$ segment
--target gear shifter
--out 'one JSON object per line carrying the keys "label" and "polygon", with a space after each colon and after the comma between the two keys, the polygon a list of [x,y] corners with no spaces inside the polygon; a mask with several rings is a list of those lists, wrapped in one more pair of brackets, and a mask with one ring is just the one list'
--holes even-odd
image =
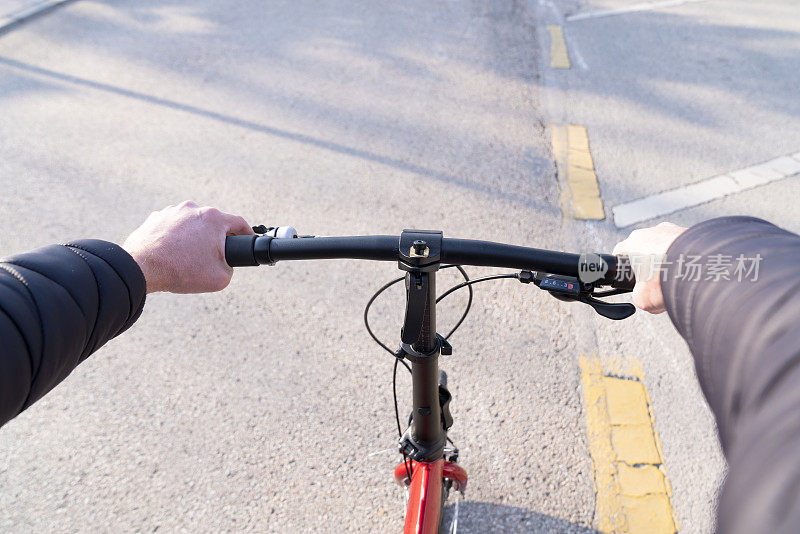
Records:
{"label": "gear shifter", "polygon": [[577,278],[536,272],[533,281],[539,288],[548,292],[554,297],[563,301],[577,301],[589,305],[600,315],[613,320],[621,320],[629,317],[635,313],[635,306],[629,303],[611,303],[600,300],[592,294],[593,286],[581,283]]}

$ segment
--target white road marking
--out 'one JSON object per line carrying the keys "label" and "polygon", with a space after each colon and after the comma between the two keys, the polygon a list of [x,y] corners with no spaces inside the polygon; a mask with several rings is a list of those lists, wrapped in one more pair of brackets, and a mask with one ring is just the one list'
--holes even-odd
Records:
{"label": "white road marking", "polygon": [[700,182],[648,196],[640,199],[618,205],[612,208],[615,224],[618,229],[717,199],[735,193],[756,187],[800,173],[800,152],[787,156],[779,157],[764,163],[706,179]]}
{"label": "white road marking", "polygon": [[549,0],[539,0],[539,5],[548,7],[552,12],[556,18],[559,25],[563,25],[565,21],[563,15],[555,4],[555,3]]}
{"label": "white road marking", "polygon": [[782,157],[771,161],[769,164],[771,168],[776,170],[785,175],[792,175],[800,172],[800,162],[794,157]]}
{"label": "white road marking", "polygon": [[0,32],[7,28],[24,20],[44,10],[49,9],[63,3],[70,1],[71,0],[43,0],[6,14],[0,14]]}
{"label": "white road marking", "polygon": [[565,28],[564,32],[567,39],[566,39],[572,52],[572,56],[580,70],[588,70],[588,66],[579,50],[578,46],[574,39],[571,38]]}
{"label": "white road marking", "polygon": [[647,2],[632,5],[624,8],[592,11],[571,15],[566,17],[566,21],[570,22],[575,21],[612,16],[636,12],[652,10],[677,6],[688,3],[695,3],[704,1],[706,0],[665,0],[667,1]]}

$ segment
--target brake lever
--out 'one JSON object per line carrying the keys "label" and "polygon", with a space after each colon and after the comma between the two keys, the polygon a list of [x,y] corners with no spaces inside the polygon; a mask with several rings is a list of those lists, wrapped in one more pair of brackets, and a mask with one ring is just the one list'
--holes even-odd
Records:
{"label": "brake lever", "polygon": [[577,301],[589,305],[600,315],[613,320],[621,320],[629,317],[635,313],[635,306],[629,303],[611,303],[596,299],[595,295],[606,296],[623,293],[625,291],[617,290],[604,291],[594,295],[592,294],[593,286],[581,283],[577,278],[541,273],[536,272],[532,280],[537,287],[550,293],[553,297],[563,301]]}
{"label": "brake lever", "polygon": [[610,303],[599,300],[595,298],[589,293],[583,293],[578,298],[579,301],[589,305],[599,314],[607,318],[614,320],[620,320],[628,318],[635,313],[636,307],[629,303]]}

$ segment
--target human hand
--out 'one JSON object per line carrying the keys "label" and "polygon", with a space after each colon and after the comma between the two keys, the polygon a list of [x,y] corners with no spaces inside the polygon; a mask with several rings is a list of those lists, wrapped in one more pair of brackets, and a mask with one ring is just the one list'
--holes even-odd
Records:
{"label": "human hand", "polygon": [[663,296],[661,289],[661,272],[660,267],[668,249],[675,239],[688,229],[668,222],[663,222],[654,227],[634,230],[628,238],[618,243],[613,250],[613,255],[624,255],[629,257],[636,278],[636,282],[632,293],[634,305],[643,310],[656,314],[661,313],[665,311]]}
{"label": "human hand", "polygon": [[145,276],[148,293],[163,291],[178,293],[196,293],[220,291],[230,283],[233,270],[225,261],[225,237],[231,235],[254,235],[253,230],[242,217],[225,213],[211,207],[200,207],[192,201],[186,201],[176,206],[170,206],[152,213],[125,241],[122,246],[137,262]]}

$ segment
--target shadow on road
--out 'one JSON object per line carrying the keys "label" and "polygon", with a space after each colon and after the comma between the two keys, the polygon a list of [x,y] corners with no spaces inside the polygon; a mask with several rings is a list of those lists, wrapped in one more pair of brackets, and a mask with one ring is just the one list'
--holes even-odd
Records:
{"label": "shadow on road", "polygon": [[479,192],[512,202],[525,204],[534,207],[533,203],[514,195],[506,194],[483,185],[470,182],[454,175],[436,171],[414,163],[404,161],[364,150],[298,133],[265,125],[187,104],[134,91],[120,87],[54,71],[8,58],[0,57],[0,64],[8,67],[76,85],[111,93],[156,105],[222,122],[261,133],[282,138],[338,153],[360,158]]}
{"label": "shadow on road", "polygon": [[24,6],[22,8],[11,13],[0,13],[0,18],[4,15],[11,15],[16,19],[12,22],[8,23],[0,29],[0,37],[12,31],[19,26],[32,20],[44,16],[69,4],[76,0],[61,0],[61,2],[50,5],[27,15],[19,16],[21,11],[26,10],[30,6]]}
{"label": "shadow on road", "polygon": [[[564,533],[599,534],[599,531],[561,519],[532,511],[527,509],[484,502],[476,502],[467,500],[459,503],[458,532],[471,533],[482,533],[486,532],[499,533]],[[455,504],[448,504],[445,509],[444,532],[450,532],[451,525],[455,508]]]}
{"label": "shadow on road", "polygon": [[[463,23],[441,26],[431,50],[421,50],[411,36],[438,21],[453,21],[452,6],[433,6],[421,22],[419,12],[397,3],[376,12],[355,5],[320,6],[312,11],[267,4],[254,11],[250,5],[187,6],[176,2],[144,2],[125,6],[72,4],[60,11],[58,24],[44,21],[31,30],[50,42],[80,43],[88,23],[92,28],[92,45],[130,62],[180,74],[199,87],[211,80],[227,80],[243,94],[302,119],[344,128],[357,134],[339,136],[337,142],[289,129],[147,94],[9,58],[0,58],[0,65],[61,82],[108,92],[387,166],[556,215],[558,207],[537,197],[538,190],[513,183],[509,177],[491,181],[491,162],[478,172],[464,171],[464,159],[487,151],[487,142],[466,129],[446,130],[405,117],[338,105],[344,92],[375,94],[389,101],[415,97],[433,101],[442,95],[409,95],[409,80],[432,79],[444,85],[452,83],[453,65],[479,82],[481,73],[489,72],[502,79],[529,87],[534,95],[540,82],[537,63],[542,44],[534,41],[536,19],[525,2],[474,4]],[[688,16],[662,13],[636,16],[637,36],[647,36],[646,53],[620,56],[626,72],[614,82],[584,86],[580,89],[651,110],[666,117],[724,133],[726,128],[714,111],[680,93],[653,89],[664,82],[700,91],[711,90],[758,103],[759,108],[791,116],[800,115],[788,78],[770,76],[775,72],[791,73],[800,60],[800,49],[792,45],[798,32],[702,21]],[[666,137],[656,128],[629,131],[630,138],[644,139],[654,151],[681,152],[692,140]],[[628,30],[617,17],[570,24],[571,31],[610,33]],[[455,93],[446,96],[466,114],[476,112],[513,113],[514,108],[501,106],[491,110],[468,95]],[[521,182],[549,173],[537,163],[542,158],[537,154],[522,161],[527,175],[519,177]],[[518,148],[490,143],[488,147],[498,161],[519,158]],[[653,191],[636,180],[628,183],[625,198],[637,198]],[[475,47],[475,35],[491,32],[489,55]],[[385,139],[392,152],[376,150],[358,138]],[[273,82],[286,73],[298,74],[303,84]],[[274,79],[252,77],[246,68],[258,65]],[[514,48],[530,49],[530,54],[514,53]],[[440,150],[444,138],[453,149]],[[667,35],[680,36],[677,40],[661,41]]]}
{"label": "shadow on road", "polygon": [[[494,17],[531,19],[518,1],[512,9],[476,8],[466,15],[455,5],[433,5],[419,21],[419,12],[401,3],[367,11],[355,3],[292,9],[277,4],[241,5],[189,5],[173,2],[148,2],[122,5],[78,2],[24,28],[35,40],[69,48],[86,47],[113,62],[123,61],[147,77],[179,76],[188,91],[161,93],[103,76],[111,72],[102,65],[60,66],[52,61],[5,54],[0,66],[16,70],[21,78],[0,91],[0,96],[39,89],[38,84],[49,79],[57,91],[68,85],[114,94],[377,164],[553,215],[560,213],[550,198],[545,200],[537,179],[551,187],[552,165],[528,135],[519,135],[512,144],[502,141],[492,129],[512,118],[515,124],[533,124],[515,116],[514,103],[498,97],[494,102],[479,93],[458,90],[464,76],[480,88],[487,73],[519,82],[520,87],[534,87],[536,47],[532,31],[527,31],[526,59],[520,63],[513,49],[516,35],[498,35],[498,48],[487,57],[484,48],[475,46],[476,37],[492,29]],[[222,88],[236,105],[217,106],[207,91]],[[486,116],[487,108],[496,109],[496,124],[480,125],[475,116]],[[434,43],[431,50],[420,49],[420,34]],[[513,173],[497,171],[505,161],[517,168]],[[427,84],[434,89],[420,91]]]}

